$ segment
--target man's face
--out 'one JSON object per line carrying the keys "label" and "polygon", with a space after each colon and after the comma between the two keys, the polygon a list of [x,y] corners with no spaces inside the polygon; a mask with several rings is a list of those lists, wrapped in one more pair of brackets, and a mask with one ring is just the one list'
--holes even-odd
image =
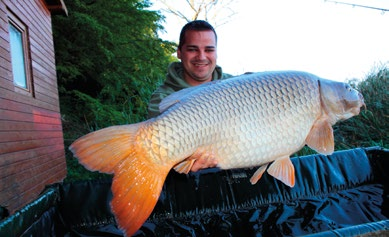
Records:
{"label": "man's face", "polygon": [[185,41],[181,49],[177,49],[177,56],[181,61],[183,65],[184,69],[184,78],[188,84],[193,86],[201,84],[212,80],[212,74],[216,66],[217,52],[216,42],[215,35],[213,31],[196,31],[190,30],[185,33]]}

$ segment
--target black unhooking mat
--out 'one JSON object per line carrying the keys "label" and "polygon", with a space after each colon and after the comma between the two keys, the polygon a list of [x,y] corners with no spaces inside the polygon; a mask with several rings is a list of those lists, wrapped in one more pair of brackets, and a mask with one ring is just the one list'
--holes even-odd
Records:
{"label": "black unhooking mat", "polygon": [[[332,156],[314,155],[292,158],[296,173],[296,184],[294,188],[290,188],[265,173],[257,185],[251,185],[249,179],[256,169],[240,169],[223,171],[216,169],[209,169],[187,175],[179,174],[173,171],[168,176],[159,201],[152,214],[135,236],[349,236],[389,236],[389,150],[378,147],[370,147],[335,152]],[[0,236],[122,236],[115,223],[109,204],[112,195],[110,191],[111,180],[99,180],[53,185],[38,200],[12,216],[0,222]]]}

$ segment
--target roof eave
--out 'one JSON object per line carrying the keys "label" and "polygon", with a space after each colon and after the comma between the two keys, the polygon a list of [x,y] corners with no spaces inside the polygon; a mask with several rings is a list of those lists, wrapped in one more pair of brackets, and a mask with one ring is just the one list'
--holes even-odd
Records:
{"label": "roof eave", "polygon": [[63,0],[47,0],[43,1],[45,2],[48,9],[52,14],[59,15],[63,15],[68,16],[68,12],[65,4]]}

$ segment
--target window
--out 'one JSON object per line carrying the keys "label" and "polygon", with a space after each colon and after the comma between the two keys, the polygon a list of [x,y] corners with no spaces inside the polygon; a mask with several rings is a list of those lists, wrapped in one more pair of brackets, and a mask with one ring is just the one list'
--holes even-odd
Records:
{"label": "window", "polygon": [[9,14],[9,31],[11,60],[13,79],[16,91],[26,94],[32,94],[31,81],[31,76],[29,62],[30,64],[29,58],[27,34],[26,26],[15,17],[11,14]]}

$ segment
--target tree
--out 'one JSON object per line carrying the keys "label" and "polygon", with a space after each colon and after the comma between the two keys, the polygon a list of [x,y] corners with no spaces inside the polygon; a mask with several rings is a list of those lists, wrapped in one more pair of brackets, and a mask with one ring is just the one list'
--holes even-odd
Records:
{"label": "tree", "polygon": [[157,31],[163,27],[159,24],[163,17],[158,12],[145,10],[149,5],[148,1],[132,0],[102,1],[92,0],[75,0],[67,2],[69,17],[53,16],[53,27],[56,52],[57,71],[61,106],[61,112],[73,125],[82,121],[92,130],[115,124],[132,123],[145,119],[147,104],[152,92],[164,77],[167,65],[174,59],[171,55],[175,50],[175,44],[158,38]]}
{"label": "tree", "polygon": [[176,16],[188,22],[195,20],[202,19],[207,21],[211,23],[216,27],[227,23],[236,13],[233,9],[234,0],[185,0],[186,4],[177,6],[177,1],[173,0],[161,0],[162,5],[164,6],[163,11]]}

